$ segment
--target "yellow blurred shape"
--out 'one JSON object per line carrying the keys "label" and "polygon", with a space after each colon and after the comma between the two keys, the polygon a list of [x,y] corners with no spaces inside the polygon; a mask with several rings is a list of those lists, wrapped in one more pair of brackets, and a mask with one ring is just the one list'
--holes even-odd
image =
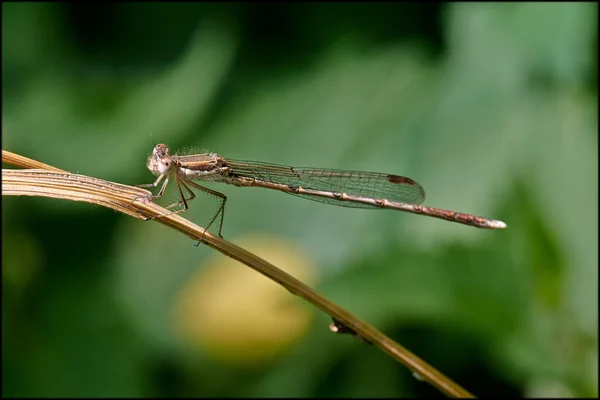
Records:
{"label": "yellow blurred shape", "polygon": [[[250,268],[230,258],[218,254],[206,261],[199,272],[192,276],[182,290],[175,304],[176,325],[184,340],[194,347],[200,347],[211,356],[222,361],[238,364],[255,364],[260,361],[268,361],[279,355],[305,334],[312,321],[313,309],[282,287]],[[315,284],[315,267],[307,252],[294,243],[271,235],[253,234],[233,242],[261,257],[310,286]]]}

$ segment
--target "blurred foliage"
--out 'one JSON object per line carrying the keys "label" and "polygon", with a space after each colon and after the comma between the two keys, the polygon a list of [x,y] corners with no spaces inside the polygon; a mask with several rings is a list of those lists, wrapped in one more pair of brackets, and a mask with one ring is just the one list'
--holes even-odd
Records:
{"label": "blurred foliage", "polygon": [[[478,396],[598,396],[598,303],[597,5],[593,3],[495,3],[399,4],[109,3],[101,5],[54,3],[2,3],[3,148],[65,169],[133,185],[153,180],[143,163],[154,142],[214,151],[226,157],[308,166],[383,171],[410,176],[427,188],[426,204],[506,220],[509,229],[497,233],[402,213],[331,207],[264,190],[211,186],[229,196],[223,236],[237,243],[254,242],[257,254],[283,267],[288,263],[317,290],[386,333]],[[254,279],[234,278],[242,268],[158,224],[133,220],[99,207],[40,198],[2,198],[2,396],[295,396],[423,396],[440,394],[373,347],[328,332],[327,318],[291,296],[262,288]],[[217,203],[201,194],[185,216],[201,224],[209,219]],[[195,326],[182,336],[180,326]],[[171,189],[164,204],[177,197]]]}

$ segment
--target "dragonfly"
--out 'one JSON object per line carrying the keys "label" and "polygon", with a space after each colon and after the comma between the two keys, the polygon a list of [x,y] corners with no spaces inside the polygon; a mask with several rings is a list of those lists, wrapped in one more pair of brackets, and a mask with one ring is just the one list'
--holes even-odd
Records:
{"label": "dragonfly", "polygon": [[[205,231],[219,218],[219,237],[222,231],[225,207],[227,197],[222,193],[212,190],[197,183],[209,181],[223,183],[240,187],[260,187],[279,191],[306,199],[344,207],[372,209],[390,209],[422,215],[485,229],[503,229],[508,226],[503,222],[469,214],[420,205],[425,199],[425,192],[420,184],[408,177],[384,173],[333,169],[301,168],[262,162],[226,159],[215,153],[207,153],[191,155],[171,155],[168,146],[164,144],[157,144],[148,159],[147,167],[157,178],[153,183],[138,185],[138,187],[156,187],[164,180],[158,193],[152,198],[161,198],[170,180],[175,181],[181,200],[168,206],[167,210],[182,205],[184,207],[172,212],[177,213],[188,210],[188,202],[196,197],[191,187],[215,196],[221,201],[217,212],[207,226]],[[186,190],[188,197],[183,194]]]}

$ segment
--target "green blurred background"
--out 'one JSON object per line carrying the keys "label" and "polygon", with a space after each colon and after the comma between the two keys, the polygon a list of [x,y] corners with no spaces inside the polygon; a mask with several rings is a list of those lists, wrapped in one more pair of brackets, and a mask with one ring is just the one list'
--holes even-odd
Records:
{"label": "green blurred background", "polygon": [[[294,165],[379,171],[409,176],[423,185],[428,195],[425,204],[503,220],[509,225],[506,231],[488,231],[404,213],[333,207],[266,190],[208,185],[229,196],[223,235],[301,278],[329,298],[384,332],[478,396],[598,396],[598,298],[597,7],[596,3],[434,4],[219,4],[115,3],[102,5],[2,3],[2,148],[71,171],[132,185],[154,181],[144,163],[154,143],[218,152],[221,156]],[[328,331],[329,318],[281,289],[263,288],[267,279],[159,224],[139,221],[97,206],[43,198],[2,197],[2,396],[296,396],[440,396],[439,392],[413,378],[410,372],[375,348]],[[218,203],[201,193],[184,217],[204,226]],[[178,198],[171,187],[162,205]]]}

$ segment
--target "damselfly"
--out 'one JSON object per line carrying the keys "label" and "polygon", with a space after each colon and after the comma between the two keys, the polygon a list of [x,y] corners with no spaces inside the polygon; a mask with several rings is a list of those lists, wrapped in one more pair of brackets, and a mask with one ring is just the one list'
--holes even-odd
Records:
{"label": "damselfly", "polygon": [[[502,229],[508,227],[504,222],[452,211],[419,205],[425,200],[425,193],[421,185],[409,178],[392,174],[329,169],[299,168],[260,162],[225,159],[214,153],[181,156],[169,154],[169,148],[163,144],[157,144],[146,165],[157,177],[154,183],[139,185],[141,187],[156,187],[164,179],[162,186],[155,198],[161,197],[170,179],[174,178],[182,200],[168,206],[169,209],[179,205],[184,205],[177,213],[188,209],[188,201],[196,198],[190,186],[216,196],[220,199],[219,209],[208,225],[206,229],[220,216],[219,227],[219,236],[222,229],[225,205],[227,198],[223,194],[200,185],[192,181],[214,181],[241,187],[249,187],[254,186],[277,190],[307,199],[345,207],[399,210],[487,229]],[[188,192],[189,198],[184,197],[183,188]]]}

